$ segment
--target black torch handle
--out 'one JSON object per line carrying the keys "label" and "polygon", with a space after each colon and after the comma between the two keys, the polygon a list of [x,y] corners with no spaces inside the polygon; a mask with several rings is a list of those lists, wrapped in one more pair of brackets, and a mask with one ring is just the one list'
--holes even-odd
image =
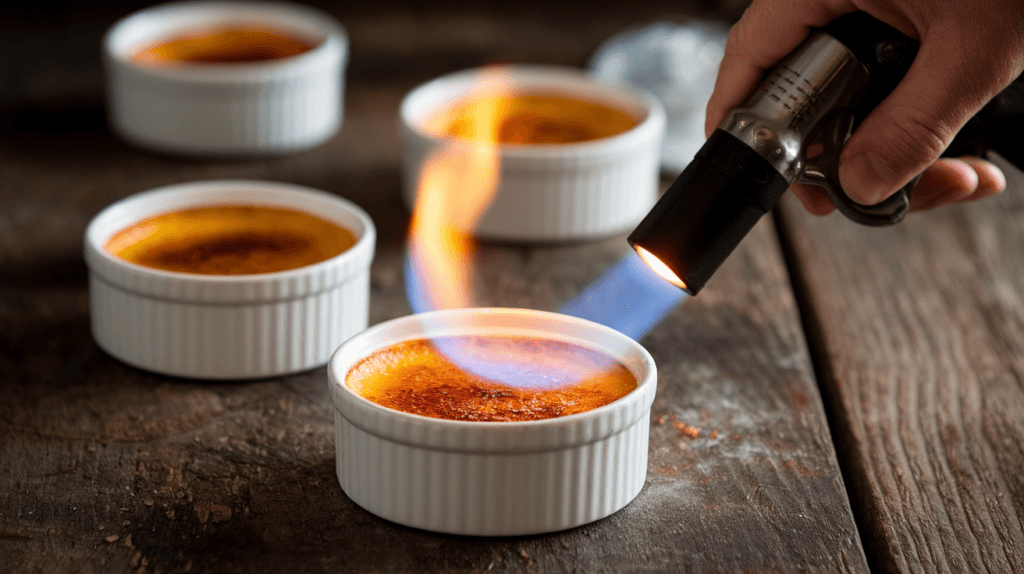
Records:
{"label": "black torch handle", "polygon": [[[890,26],[861,11],[839,16],[827,24],[822,30],[845,45],[857,59],[868,71],[869,82],[864,94],[850,112],[848,133],[852,133],[878,104],[891,93],[907,73],[919,49],[919,43]],[[832,165],[826,178],[828,185],[822,185],[838,210],[850,219],[858,223],[871,226],[882,226],[895,224],[903,220],[909,210],[910,196],[920,177],[916,177],[884,201],[874,205],[860,204],[849,197],[839,184],[838,171],[839,147],[833,151]]]}
{"label": "black torch handle", "polygon": [[838,210],[851,220],[857,223],[868,226],[886,226],[896,224],[903,220],[909,211],[911,192],[921,178],[919,174],[907,184],[878,204],[868,205],[861,204],[853,200],[840,188],[834,189],[828,187],[827,192],[829,197]]}
{"label": "black torch handle", "polygon": [[[844,44],[869,71],[870,83],[864,96],[852,111],[851,133],[879,103],[892,92],[908,71],[919,49],[919,43],[864,12],[856,12],[837,17],[822,29]],[[1024,73],[994,98],[966,124],[943,153],[943,158],[970,155],[986,158],[989,151],[996,151],[1020,169],[1024,169],[1024,147],[1020,143],[1020,134],[1024,132]],[[822,185],[838,210],[849,218],[861,224],[876,226],[895,224],[902,220],[909,209],[911,193],[920,179],[918,175],[886,200],[875,205],[863,205],[852,200],[839,185],[837,176],[830,177],[832,185]],[[838,163],[838,152],[834,159]]]}
{"label": "black torch handle", "polygon": [[[1024,169],[1024,147],[1019,140],[1020,134],[1024,132],[1024,73],[991,101],[961,129],[950,145],[942,152],[942,157],[975,156],[985,158],[994,150],[1019,169]],[[885,226],[900,222],[909,210],[911,193],[921,178],[920,174],[883,201],[874,205],[863,205],[852,200],[839,185],[837,172],[830,179],[832,185],[822,185],[832,202],[840,212],[853,221],[867,226]],[[838,152],[835,161],[838,166]]]}
{"label": "black torch handle", "polygon": [[896,88],[908,72],[919,50],[919,42],[903,34],[896,29],[864,12],[860,11],[838,16],[821,29],[843,44],[868,71],[868,85],[863,95],[852,109],[853,121],[850,130],[856,130],[869,113]]}

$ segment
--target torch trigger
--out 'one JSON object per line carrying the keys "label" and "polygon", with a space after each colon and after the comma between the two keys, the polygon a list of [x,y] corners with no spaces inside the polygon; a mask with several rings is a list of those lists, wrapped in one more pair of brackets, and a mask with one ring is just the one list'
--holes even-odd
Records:
{"label": "torch trigger", "polygon": [[[850,134],[854,119],[852,111],[848,109],[841,109],[832,114],[822,125],[817,137],[811,138],[803,151],[805,162],[804,167],[796,182],[813,185],[823,188],[836,208],[848,218],[860,224],[871,226],[884,226],[899,223],[905,216],[909,209],[909,195],[921,176],[916,177],[887,199],[875,205],[864,205],[856,202],[847,195],[840,184],[838,175],[839,159],[843,147]],[[820,153],[813,157],[808,157],[808,151],[820,147]]]}

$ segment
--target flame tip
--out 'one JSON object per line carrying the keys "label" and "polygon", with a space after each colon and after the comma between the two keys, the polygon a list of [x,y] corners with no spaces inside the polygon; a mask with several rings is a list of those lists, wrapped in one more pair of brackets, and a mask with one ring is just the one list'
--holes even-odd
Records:
{"label": "flame tip", "polygon": [[667,265],[659,258],[652,253],[640,246],[634,246],[634,248],[646,265],[660,277],[679,288],[685,290],[687,289],[686,283]]}

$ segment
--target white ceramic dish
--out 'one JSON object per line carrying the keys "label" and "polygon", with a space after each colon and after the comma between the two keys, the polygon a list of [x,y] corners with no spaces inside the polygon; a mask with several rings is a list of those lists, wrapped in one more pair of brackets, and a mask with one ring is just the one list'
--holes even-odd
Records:
{"label": "white ceramic dish", "polygon": [[[567,96],[604,104],[630,113],[641,120],[635,128],[615,136],[574,144],[504,144],[500,146],[501,182],[494,199],[474,231],[479,238],[518,241],[555,241],[602,237],[630,230],[646,215],[657,199],[660,147],[666,123],[664,108],[654,97],[635,88],[600,83],[581,70],[564,67],[515,65],[503,68],[499,80],[513,93],[531,92]],[[426,159],[447,142],[424,127],[432,117],[470,95],[480,82],[480,68],[447,75],[417,87],[404,98],[399,112],[403,144],[403,196],[410,209],[414,205],[420,172]]]}
{"label": "white ceramic dish", "polygon": [[[337,473],[342,489],[354,502],[382,518],[413,527],[454,534],[496,536],[535,534],[573,528],[605,517],[623,508],[639,494],[646,476],[650,410],[656,391],[656,367],[649,353],[635,341],[603,325],[563,315],[532,310],[474,308],[411,315],[377,325],[345,342],[332,358],[328,368],[330,390],[335,409]],[[366,400],[343,383],[350,368],[374,351],[407,340],[436,335],[524,335],[567,341],[606,352],[624,364],[639,380],[637,389],[613,403],[583,413],[552,419],[524,422],[471,422],[435,419],[388,409]]]}
{"label": "white ceramic dish", "polygon": [[[90,223],[85,234],[85,259],[89,269],[91,322],[94,339],[102,349],[125,363],[158,373],[201,379],[240,379],[276,376],[321,367],[344,340],[366,328],[369,304],[369,269],[374,253],[376,229],[365,211],[343,198],[301,186],[272,182],[237,180],[215,180],[167,186],[128,197],[104,209]],[[281,272],[244,275],[206,275],[163,271],[134,264],[110,254],[103,246],[113,234],[141,220],[170,211],[203,206],[240,204],[281,206],[311,213],[347,228],[358,238],[354,246],[335,257],[313,265]]]}
{"label": "white ceramic dish", "polygon": [[[348,55],[348,34],[335,19],[316,9],[289,3],[229,1],[167,3],[139,11],[117,22],[104,37],[103,53],[107,79],[108,118],[114,131],[130,143],[162,152],[189,155],[269,155],[295,152],[324,143],[340,128],[343,110],[343,74]],[[256,62],[167,66],[141,65],[131,59],[143,47],[194,28],[207,29],[241,22],[279,29],[316,42],[315,48],[295,56]]]}

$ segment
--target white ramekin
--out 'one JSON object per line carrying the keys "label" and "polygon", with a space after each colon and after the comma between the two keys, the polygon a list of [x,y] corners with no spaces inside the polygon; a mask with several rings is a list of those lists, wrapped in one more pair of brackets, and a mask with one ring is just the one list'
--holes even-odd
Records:
{"label": "white ramekin", "polygon": [[[131,196],[104,209],[90,222],[85,235],[85,259],[89,269],[91,322],[94,339],[102,349],[129,365],[164,374],[201,379],[240,379],[268,377],[297,372],[324,365],[344,340],[366,328],[369,308],[369,270],[375,247],[375,228],[369,216],[358,206],[340,197],[301,186],[273,182],[238,180],[214,180],[172,185]],[[285,207],[314,214],[345,227],[358,238],[355,245],[338,256],[316,264],[282,272],[229,276],[169,272],[133,264],[111,254],[103,246],[113,234],[139,221],[166,212],[203,206],[240,204]]]}
{"label": "white ramekin", "polygon": [[[348,35],[336,20],[320,11],[301,5],[273,2],[211,1],[163,4],[134,13],[117,22],[107,33],[102,44],[107,80],[108,117],[113,130],[130,143],[166,153],[189,155],[268,155],[290,153],[325,143],[340,128],[343,110],[343,76],[348,54]],[[241,22],[275,27],[318,42],[317,47],[296,56],[259,62],[166,66],[141,65],[130,60],[135,53],[147,45],[193,27],[206,28]]]}
{"label": "white ramekin", "polygon": [[[494,75],[487,74],[490,82],[494,78],[513,93],[524,92],[561,95],[601,103],[633,114],[642,119],[635,128],[615,136],[573,144],[504,144],[499,146],[501,181],[493,200],[474,231],[477,238],[518,241],[555,241],[602,237],[630,230],[647,214],[657,199],[660,149],[666,122],[663,106],[651,95],[633,87],[604,84],[575,68],[531,65],[511,65]],[[446,75],[417,87],[404,98],[400,108],[400,127],[403,144],[403,196],[410,209],[414,205],[422,165],[431,154],[456,140],[439,137],[424,127],[431,118],[479,89],[482,69],[473,69]]]}
{"label": "white ramekin", "polygon": [[[382,323],[348,340],[336,352],[328,366],[329,386],[335,410],[337,473],[342,489],[354,502],[378,516],[408,526],[445,533],[494,536],[535,534],[572,528],[606,517],[626,506],[640,492],[646,477],[650,410],[656,390],[656,367],[649,353],[635,341],[603,325],[563,315],[533,310],[474,308],[412,315]],[[531,336],[567,341],[606,352],[623,363],[639,380],[638,388],[623,398],[594,410],[563,417],[531,422],[469,422],[437,419],[391,410],[371,402],[351,391],[343,382],[351,367],[376,350],[407,340],[433,336],[497,334]]]}

